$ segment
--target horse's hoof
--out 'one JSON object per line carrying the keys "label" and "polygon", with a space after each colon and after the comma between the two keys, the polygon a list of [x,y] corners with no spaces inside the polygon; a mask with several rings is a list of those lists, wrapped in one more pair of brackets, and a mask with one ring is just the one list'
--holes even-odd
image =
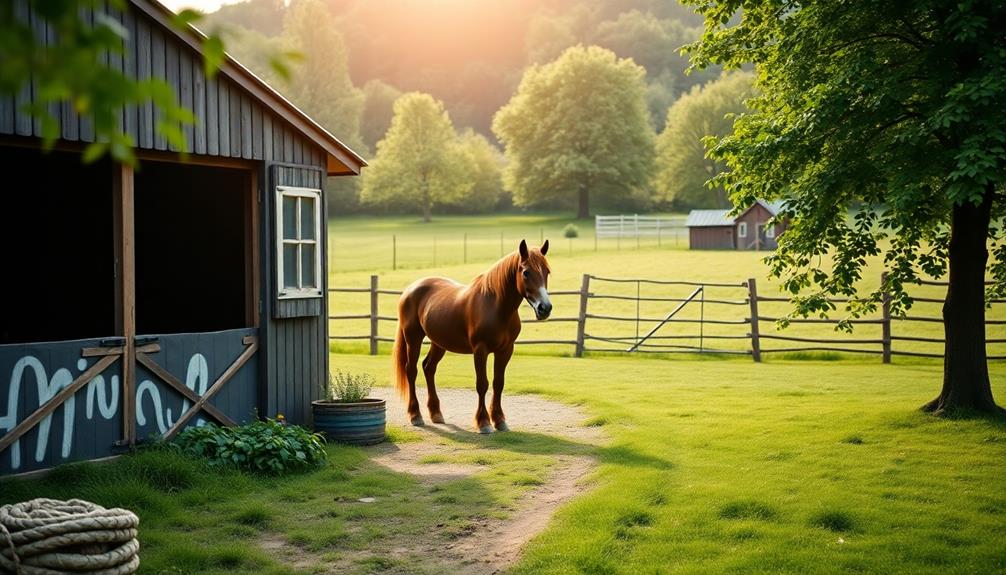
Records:
{"label": "horse's hoof", "polygon": [[494,431],[491,425],[485,424],[487,425],[484,425],[480,426],[479,431],[480,434],[490,434]]}
{"label": "horse's hoof", "polygon": [[421,416],[415,416],[411,418],[411,424],[414,426],[423,426],[426,424]]}
{"label": "horse's hoof", "polygon": [[496,430],[501,432],[505,432],[509,431],[509,428],[505,421],[501,421],[503,422],[498,422],[495,426]]}
{"label": "horse's hoof", "polygon": [[431,414],[431,420],[433,423],[440,424],[444,424],[445,422],[444,416],[440,413],[435,413],[437,414]]}

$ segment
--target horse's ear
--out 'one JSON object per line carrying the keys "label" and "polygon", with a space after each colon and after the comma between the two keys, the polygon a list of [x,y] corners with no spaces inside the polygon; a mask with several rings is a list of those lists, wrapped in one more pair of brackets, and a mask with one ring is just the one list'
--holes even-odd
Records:
{"label": "horse's ear", "polygon": [[526,260],[528,257],[528,248],[525,240],[522,239],[519,245],[519,250],[520,256],[522,260]]}
{"label": "horse's ear", "polygon": [[542,255],[546,255],[548,251],[549,247],[549,241],[545,240],[540,249],[540,251]]}

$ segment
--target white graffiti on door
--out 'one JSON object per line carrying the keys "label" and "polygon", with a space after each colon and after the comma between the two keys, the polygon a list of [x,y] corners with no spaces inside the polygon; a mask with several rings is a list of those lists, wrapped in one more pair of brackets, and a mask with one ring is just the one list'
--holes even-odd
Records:
{"label": "white graffiti on door", "polygon": [[[59,368],[49,378],[43,363],[34,356],[28,355],[20,359],[14,364],[9,382],[6,406],[6,414],[0,417],[0,429],[4,434],[17,426],[18,409],[22,384],[27,385],[25,372],[30,372],[36,384],[39,406],[43,405],[63,389],[72,383],[74,376],[68,368]],[[116,417],[120,404],[120,381],[118,375],[111,375],[108,387],[104,375],[98,375],[86,384],[86,403],[84,415],[88,420],[94,419],[96,405],[98,413],[106,421]],[[164,434],[175,422],[171,408],[163,409],[160,389],[151,380],[143,380],[138,384],[136,398],[137,425],[146,426],[147,420],[143,407],[144,398],[149,397],[153,407],[153,413],[159,432]],[[197,352],[189,359],[185,385],[200,395],[206,392],[208,380],[208,368],[206,358]],[[70,396],[63,405],[63,433],[60,455],[64,460],[70,456],[73,443],[76,417],[76,396]],[[34,456],[36,462],[42,462],[46,457],[53,414],[49,413],[39,424]],[[11,467],[14,471],[21,467],[20,438],[10,446]],[[89,367],[87,360],[80,358],[75,366],[81,374]],[[187,400],[182,403],[181,414],[185,413],[191,406]],[[205,421],[201,418],[196,420],[195,425],[204,425]]]}

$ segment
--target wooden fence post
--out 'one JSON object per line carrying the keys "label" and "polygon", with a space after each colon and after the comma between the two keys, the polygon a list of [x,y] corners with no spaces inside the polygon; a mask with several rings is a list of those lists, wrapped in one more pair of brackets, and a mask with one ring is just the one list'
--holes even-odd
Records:
{"label": "wooden fence post", "polygon": [[393,234],[393,271],[397,269],[397,236]]}
{"label": "wooden fence post", "polygon": [[753,277],[748,280],[750,312],[750,331],[752,354],[753,359],[756,363],[761,361],[761,355],[759,335],[759,323],[758,300],[756,281]]}
{"label": "wooden fence post", "polygon": [[891,298],[890,293],[886,286],[887,280],[887,273],[886,271],[881,274],[882,304],[882,339],[883,363],[888,365],[891,361],[892,352],[891,339],[891,309],[890,311]]}
{"label": "wooden fence post", "polygon": [[589,295],[589,288],[590,276],[587,274],[583,274],[580,292],[580,302],[577,327],[577,333],[575,353],[575,357],[582,357],[585,345],[585,325],[588,299]]}
{"label": "wooden fence post", "polygon": [[370,355],[377,355],[378,349],[378,326],[379,322],[378,318],[379,314],[378,297],[378,275],[371,275],[370,280]]}

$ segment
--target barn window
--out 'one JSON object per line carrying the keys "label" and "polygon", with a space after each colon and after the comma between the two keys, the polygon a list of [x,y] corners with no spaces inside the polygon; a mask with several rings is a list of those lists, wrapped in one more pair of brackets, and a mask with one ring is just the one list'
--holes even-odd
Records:
{"label": "barn window", "polygon": [[745,238],[747,237],[747,222],[740,222],[738,225],[738,237]]}
{"label": "barn window", "polygon": [[321,190],[294,187],[278,186],[277,191],[277,229],[280,233],[277,248],[277,282],[280,298],[320,297],[321,253],[319,242],[321,236]]}
{"label": "barn window", "polygon": [[769,238],[774,238],[775,236],[775,226],[774,224],[770,224],[766,226],[766,237]]}

